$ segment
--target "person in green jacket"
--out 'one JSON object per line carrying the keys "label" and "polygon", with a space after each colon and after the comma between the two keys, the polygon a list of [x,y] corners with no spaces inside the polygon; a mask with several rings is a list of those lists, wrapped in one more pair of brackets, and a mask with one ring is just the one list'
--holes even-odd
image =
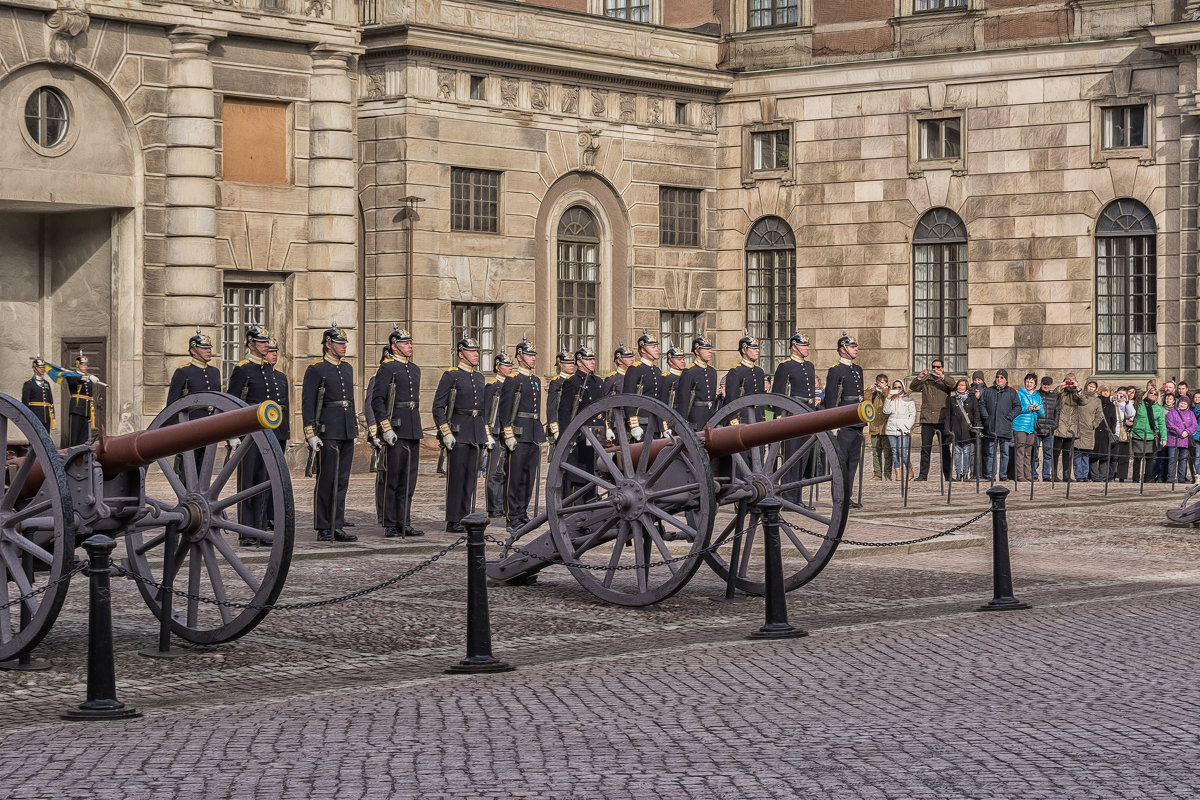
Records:
{"label": "person in green jacket", "polygon": [[1137,478],[1139,468],[1143,470],[1144,482],[1153,482],[1153,454],[1166,440],[1165,410],[1158,402],[1158,391],[1151,386],[1137,401],[1134,422],[1130,434],[1134,463],[1133,478]]}

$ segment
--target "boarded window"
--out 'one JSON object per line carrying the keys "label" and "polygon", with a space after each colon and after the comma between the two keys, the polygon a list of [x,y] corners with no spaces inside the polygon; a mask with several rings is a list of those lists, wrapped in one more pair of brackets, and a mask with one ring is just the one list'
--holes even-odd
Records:
{"label": "boarded window", "polygon": [[291,154],[288,104],[226,97],[223,101],[222,156],[222,176],[224,180],[264,184],[285,185],[291,183],[290,159]]}

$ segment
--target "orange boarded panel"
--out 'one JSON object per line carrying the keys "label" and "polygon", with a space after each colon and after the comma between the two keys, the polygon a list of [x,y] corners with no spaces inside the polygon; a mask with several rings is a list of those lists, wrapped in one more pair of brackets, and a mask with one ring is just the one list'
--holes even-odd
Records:
{"label": "orange boarded panel", "polygon": [[288,118],[288,104],[228,97],[223,98],[222,137],[222,176],[224,180],[265,184],[290,184],[290,165],[291,151]]}

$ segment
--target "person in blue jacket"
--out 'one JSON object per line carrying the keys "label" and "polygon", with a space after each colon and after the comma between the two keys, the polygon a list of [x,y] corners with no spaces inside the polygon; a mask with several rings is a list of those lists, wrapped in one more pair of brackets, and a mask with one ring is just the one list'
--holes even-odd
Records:
{"label": "person in blue jacket", "polygon": [[1014,419],[1012,425],[1015,444],[1015,478],[1017,482],[1033,480],[1032,459],[1033,448],[1037,438],[1035,431],[1037,419],[1045,415],[1042,400],[1037,390],[1039,376],[1029,372],[1024,378],[1023,385],[1017,390],[1020,412]]}

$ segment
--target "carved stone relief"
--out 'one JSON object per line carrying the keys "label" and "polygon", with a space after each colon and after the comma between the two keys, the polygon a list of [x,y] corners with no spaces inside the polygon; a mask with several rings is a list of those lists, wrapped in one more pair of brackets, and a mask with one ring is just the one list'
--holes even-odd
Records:
{"label": "carved stone relief", "polygon": [[578,114],[579,86],[564,86],[562,92],[562,110],[564,114]]}
{"label": "carved stone relief", "polygon": [[438,70],[438,99],[453,99],[454,95],[454,89],[455,71],[451,70]]}
{"label": "carved stone relief", "polygon": [[600,146],[600,131],[597,129],[589,129],[578,134],[578,142],[581,149],[581,157],[580,168],[586,170],[594,169],[595,163],[595,158]]}
{"label": "carved stone relief", "polygon": [[701,104],[701,127],[710,130],[715,128],[716,121],[715,118],[716,113],[714,104]]}
{"label": "carved stone relief", "polygon": [[367,85],[366,94],[368,98],[382,98],[385,94],[385,79],[386,71],[383,66],[373,66],[368,68],[366,73]]}
{"label": "carved stone relief", "polygon": [[636,95],[628,93],[621,93],[619,99],[619,113],[621,122],[634,122],[636,114]]}
{"label": "carved stone relief", "polygon": [[663,99],[660,97],[651,97],[648,102],[648,112],[649,122],[654,125],[662,124],[663,118]]}
{"label": "carved stone relief", "polygon": [[542,111],[546,109],[548,105],[549,87],[548,83],[536,81],[532,83],[531,92],[531,107],[535,110]]}
{"label": "carved stone relief", "polygon": [[86,9],[86,0],[59,0],[58,8],[47,20],[47,25],[52,31],[50,54],[53,61],[64,64],[72,64],[76,61],[74,51],[77,44],[77,38],[87,32],[90,25],[90,17]]}
{"label": "carved stone relief", "polygon": [[592,90],[592,116],[599,117],[603,117],[607,116],[608,93],[603,91]]}
{"label": "carved stone relief", "polygon": [[515,107],[518,103],[519,82],[516,78],[504,77],[501,80],[501,101],[504,106],[509,107]]}
{"label": "carved stone relief", "polygon": [[304,14],[309,17],[322,18],[328,17],[332,7],[332,0],[305,0],[304,7]]}

